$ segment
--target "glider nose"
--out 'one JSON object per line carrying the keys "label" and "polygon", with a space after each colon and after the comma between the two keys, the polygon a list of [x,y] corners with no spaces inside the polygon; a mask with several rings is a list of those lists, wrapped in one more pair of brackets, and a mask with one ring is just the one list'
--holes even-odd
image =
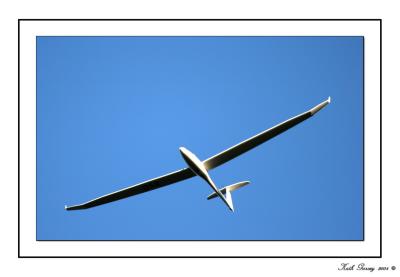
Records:
{"label": "glider nose", "polygon": [[184,147],[179,147],[179,150],[181,154],[185,159],[185,161],[188,155],[188,150]]}
{"label": "glider nose", "polygon": [[191,152],[184,147],[179,147],[179,150],[181,155],[185,161],[189,166],[189,167],[193,169],[194,165],[193,161],[190,154]]}

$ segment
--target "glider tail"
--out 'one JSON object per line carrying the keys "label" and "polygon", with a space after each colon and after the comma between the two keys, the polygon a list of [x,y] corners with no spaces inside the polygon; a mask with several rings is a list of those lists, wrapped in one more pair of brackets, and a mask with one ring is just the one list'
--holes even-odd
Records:
{"label": "glider tail", "polygon": [[[231,192],[251,183],[248,181],[242,181],[244,182],[239,182],[225,187],[219,190],[219,192],[223,194],[225,197],[225,198],[232,210],[233,212],[233,204],[232,199]],[[215,198],[219,196],[216,192],[214,192],[208,196],[207,199],[209,200]]]}

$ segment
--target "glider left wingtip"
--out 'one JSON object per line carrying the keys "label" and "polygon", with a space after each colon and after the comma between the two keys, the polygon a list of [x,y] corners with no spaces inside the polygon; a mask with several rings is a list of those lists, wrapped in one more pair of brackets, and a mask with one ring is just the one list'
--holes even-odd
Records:
{"label": "glider left wingtip", "polygon": [[328,99],[321,103],[316,106],[310,110],[311,115],[313,115],[322,109],[326,106],[331,103],[331,98],[329,95]]}

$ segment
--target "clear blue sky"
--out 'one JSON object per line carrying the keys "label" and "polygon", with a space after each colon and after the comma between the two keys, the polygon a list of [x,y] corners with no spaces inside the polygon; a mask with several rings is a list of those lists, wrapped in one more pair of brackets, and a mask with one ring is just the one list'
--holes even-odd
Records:
{"label": "clear blue sky", "polygon": [[[42,240],[353,240],[363,240],[363,37],[37,37],[37,239]],[[65,212],[64,205],[78,204],[136,183],[168,173],[186,166],[177,148],[184,145],[201,159],[205,159],[253,135],[304,111],[332,96],[332,103],[314,117],[209,173],[219,187],[249,179],[251,184],[233,193],[235,212],[231,213],[219,199],[205,200],[211,189],[203,180],[197,177],[150,192],[87,210]]]}

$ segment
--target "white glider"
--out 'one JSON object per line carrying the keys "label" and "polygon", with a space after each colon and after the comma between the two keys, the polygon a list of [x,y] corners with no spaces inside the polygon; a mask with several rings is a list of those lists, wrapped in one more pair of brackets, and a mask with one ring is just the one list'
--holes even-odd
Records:
{"label": "white glider", "polygon": [[180,152],[188,167],[132,186],[120,190],[94,199],[79,205],[69,206],[65,206],[65,210],[77,210],[90,208],[118,200],[156,189],[191,178],[197,175],[206,181],[210,186],[214,192],[209,195],[207,199],[211,199],[217,197],[221,198],[231,211],[234,211],[231,194],[231,192],[250,183],[247,181],[241,182],[219,189],[216,186],[209,175],[208,171],[221,165],[252,149],[261,144],[309,118],[330,103],[330,98],[309,110],[301,114],[287,120],[248,139],[221,152],[207,159],[202,162],[192,153],[184,147],[179,148]]}

